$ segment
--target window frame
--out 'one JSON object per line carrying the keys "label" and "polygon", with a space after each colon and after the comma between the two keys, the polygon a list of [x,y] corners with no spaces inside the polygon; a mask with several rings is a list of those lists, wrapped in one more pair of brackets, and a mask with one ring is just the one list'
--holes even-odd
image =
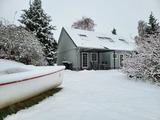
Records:
{"label": "window frame", "polygon": [[[115,57],[116,55],[115,59],[118,59],[118,55],[119,54],[115,53]],[[112,59],[114,59],[114,53],[112,53]]]}
{"label": "window frame", "polygon": [[[92,53],[91,54],[91,62],[97,62],[98,60],[98,53]],[[96,60],[93,60],[93,56],[95,54],[96,56],[95,55]]]}
{"label": "window frame", "polygon": [[[81,56],[82,62],[82,67],[83,69],[88,68],[88,53],[86,52],[82,52],[82,58]],[[84,59],[83,54],[86,54],[86,60],[87,58],[86,66],[84,66],[84,62],[83,57]]]}

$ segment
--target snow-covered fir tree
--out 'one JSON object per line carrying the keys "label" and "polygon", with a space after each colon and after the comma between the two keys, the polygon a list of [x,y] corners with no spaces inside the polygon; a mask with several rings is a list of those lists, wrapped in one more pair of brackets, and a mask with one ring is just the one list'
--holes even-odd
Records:
{"label": "snow-covered fir tree", "polygon": [[46,60],[48,63],[48,65],[53,65],[56,60],[56,55],[55,55],[57,47],[57,43],[53,37],[52,29],[53,30],[55,30],[55,27],[51,25],[50,24],[51,20],[52,21],[51,17],[46,14],[42,8],[42,4],[41,0],[34,0],[32,3],[30,0],[30,6],[28,10],[26,9],[22,11],[25,12],[21,15],[21,19],[19,19],[20,22],[25,25],[26,29],[29,31],[30,31],[35,34],[35,35],[39,40],[41,43],[43,47],[43,50],[45,54]]}
{"label": "snow-covered fir tree", "polygon": [[90,31],[94,31],[94,28],[96,25],[92,19],[87,17],[82,17],[82,19],[81,20],[77,20],[77,21],[73,23],[71,27],[77,29],[87,30]]}
{"label": "snow-covered fir tree", "polygon": [[44,52],[42,51],[42,47],[38,39],[31,33],[26,30],[22,27],[18,27],[14,25],[1,25],[0,28],[0,58],[5,59],[13,60],[24,63],[24,64],[33,65],[45,65],[46,62],[45,61]]}
{"label": "snow-covered fir tree", "polygon": [[149,20],[148,25],[146,29],[146,33],[150,35],[150,34],[154,34],[158,32],[159,27],[159,23],[157,23],[157,20],[154,16],[152,12],[151,13],[149,17]]}
{"label": "snow-covered fir tree", "polygon": [[113,35],[117,35],[116,29],[114,27],[112,31],[111,31]]}

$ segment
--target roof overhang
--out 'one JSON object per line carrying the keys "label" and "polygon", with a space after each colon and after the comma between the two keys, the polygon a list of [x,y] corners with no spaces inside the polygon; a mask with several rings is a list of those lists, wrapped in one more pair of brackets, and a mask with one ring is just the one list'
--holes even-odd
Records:
{"label": "roof overhang", "polygon": [[96,48],[82,48],[81,51],[84,52],[96,52],[100,53],[105,52],[110,52],[115,50],[111,50],[107,48],[102,49]]}

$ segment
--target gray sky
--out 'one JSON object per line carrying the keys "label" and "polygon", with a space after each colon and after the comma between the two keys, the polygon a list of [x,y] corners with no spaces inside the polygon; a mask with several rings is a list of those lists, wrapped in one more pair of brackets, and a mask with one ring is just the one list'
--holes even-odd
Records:
{"label": "gray sky", "polygon": [[[127,37],[131,36],[133,37],[138,34],[137,33],[137,29],[138,21],[141,20],[145,20],[147,23],[148,21],[151,10],[158,21],[159,23],[160,19],[160,0],[42,0],[42,6],[45,12],[46,13],[51,16],[53,20],[51,24],[54,26],[57,26],[57,30],[52,32],[54,32],[54,38],[58,40],[62,26],[69,27],[73,24],[72,23],[82,18],[82,16],[89,17],[94,20],[94,21],[97,25],[94,30],[98,32],[111,33],[111,32],[115,27],[117,31],[117,34]],[[21,9],[28,9],[29,7],[29,0],[0,0],[0,17],[2,17],[6,19],[10,22],[19,25],[20,23],[17,21],[22,13]],[[15,14],[16,10],[18,12]],[[15,21],[14,18],[14,14],[15,16]]]}

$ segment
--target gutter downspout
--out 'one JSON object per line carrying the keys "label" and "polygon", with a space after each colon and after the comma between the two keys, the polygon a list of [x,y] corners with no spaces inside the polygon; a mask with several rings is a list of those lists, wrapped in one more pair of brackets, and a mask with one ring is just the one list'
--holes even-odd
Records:
{"label": "gutter downspout", "polygon": [[[95,60],[93,60],[93,70],[95,70]],[[93,53],[95,56],[95,50],[94,48],[94,53]]]}
{"label": "gutter downspout", "polygon": [[114,70],[115,68],[115,49],[114,51]]}
{"label": "gutter downspout", "polygon": [[78,56],[80,49],[81,48],[78,48],[76,54],[77,58],[76,56],[77,60],[77,63],[76,61],[77,65],[76,63],[76,69],[78,72]]}

